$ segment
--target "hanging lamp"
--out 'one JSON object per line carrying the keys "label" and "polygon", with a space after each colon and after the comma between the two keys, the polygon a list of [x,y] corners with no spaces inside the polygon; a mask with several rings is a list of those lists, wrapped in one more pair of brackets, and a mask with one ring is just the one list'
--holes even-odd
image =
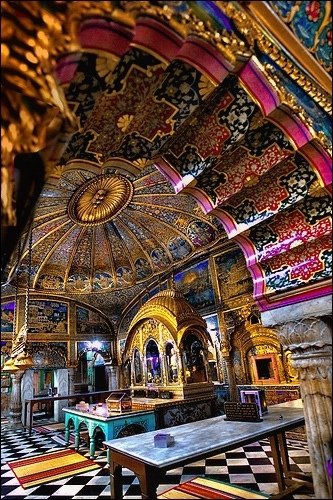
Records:
{"label": "hanging lamp", "polygon": [[[12,348],[11,352],[15,343],[16,335],[17,312],[18,302],[18,287],[19,265],[19,261],[21,254],[21,238],[18,243],[17,258],[16,271],[16,275],[15,298],[15,304],[13,322]],[[5,362],[2,368],[2,372],[7,372],[14,373],[18,371],[20,367],[15,366],[14,361],[15,363],[15,357],[14,359],[11,354],[10,356]]]}
{"label": "hanging lamp", "polygon": [[16,373],[19,369],[14,363],[15,359],[14,359],[10,357],[10,358],[6,360],[2,368],[3,373],[4,372]]}
{"label": "hanging lamp", "polygon": [[28,268],[27,281],[25,301],[25,321],[18,334],[18,340],[20,337],[23,344],[23,349],[17,355],[14,364],[17,368],[21,370],[25,370],[30,368],[34,365],[33,361],[32,356],[27,353],[27,345],[28,327],[29,313],[30,291],[30,282],[32,271],[32,237],[33,217],[31,223],[28,246]]}

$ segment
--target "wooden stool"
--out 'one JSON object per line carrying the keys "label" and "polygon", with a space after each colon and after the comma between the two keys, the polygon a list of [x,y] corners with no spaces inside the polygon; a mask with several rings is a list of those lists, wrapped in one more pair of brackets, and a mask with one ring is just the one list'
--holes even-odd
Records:
{"label": "wooden stool", "polygon": [[253,491],[240,486],[202,477],[197,477],[189,481],[182,483],[158,496],[158,499],[170,499],[174,500],[179,499],[215,499],[219,500],[228,499],[265,499],[270,498],[270,495],[260,492]]}

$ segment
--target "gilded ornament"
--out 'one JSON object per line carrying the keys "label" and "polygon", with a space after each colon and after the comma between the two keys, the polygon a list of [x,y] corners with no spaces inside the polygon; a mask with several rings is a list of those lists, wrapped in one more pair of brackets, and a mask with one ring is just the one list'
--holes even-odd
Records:
{"label": "gilded ornament", "polygon": [[[51,13],[47,11],[41,2],[11,2],[5,1],[1,3],[2,11],[1,25],[2,29],[2,78],[3,78],[1,143],[2,159],[2,165],[8,169],[17,153],[38,151],[45,147],[46,127],[59,111],[63,119],[75,125],[75,119],[66,102],[65,96],[54,75],[54,69],[56,65],[56,56],[72,49],[70,38],[63,30],[65,17],[66,3],[57,2],[57,8]],[[9,224],[15,223],[13,216],[13,205],[12,200],[2,199],[2,219]]]}
{"label": "gilded ornament", "polygon": [[66,2],[67,4],[66,27],[72,40],[76,40],[79,33],[82,22],[87,19],[100,18],[109,19],[123,24],[130,27],[134,27],[135,23],[135,20],[131,13],[121,9],[116,4],[119,2],[101,1],[92,1]]}
{"label": "gilded ornament", "polygon": [[208,98],[208,97],[216,87],[216,83],[209,79],[206,75],[202,74],[198,83],[199,93],[203,98],[203,99]]}
{"label": "gilded ornament", "polygon": [[239,38],[235,33],[229,33],[227,30],[221,29],[221,32],[216,31],[208,20],[204,21],[195,19],[190,22],[188,30],[189,30],[189,34],[195,35],[209,43],[217,49],[226,60],[235,67],[238,61],[243,61],[250,58],[253,53],[251,48],[246,45],[244,41]]}
{"label": "gilded ornament", "polygon": [[309,116],[306,111],[298,102],[295,96],[290,93],[285,87],[281,85],[279,79],[271,65],[267,64],[263,66],[258,62],[256,62],[260,67],[262,71],[265,75],[269,82],[275,89],[279,97],[280,102],[288,106],[300,119],[308,128],[312,136],[318,140],[318,141],[329,154],[332,155],[332,147],[323,131],[318,132],[314,130],[313,125],[313,120]]}
{"label": "gilded ornament", "polygon": [[70,218],[79,225],[90,225],[90,226],[102,224],[114,218],[130,203],[133,193],[133,187],[130,181],[123,176],[116,174],[104,174],[88,181],[81,186],[74,194],[70,200],[68,206],[68,213]]}
{"label": "gilded ornament", "polygon": [[134,117],[134,115],[124,114],[119,118],[117,122],[117,127],[123,132],[125,133]]}
{"label": "gilded ornament", "polygon": [[153,17],[170,25],[168,26],[184,38],[188,35],[188,27],[189,23],[196,19],[192,11],[178,12],[173,9],[173,2],[165,3],[162,5],[152,5],[152,3],[148,1],[131,1],[123,2],[125,10],[130,13],[136,18],[142,15]]}
{"label": "gilded ornament", "polygon": [[275,61],[279,67],[285,71],[299,86],[305,90],[312,99],[329,114],[332,110],[332,104],[328,97],[319,89],[317,85],[308,78],[292,61],[287,58],[275,44],[268,35],[266,35],[247,13],[238,9],[233,2],[219,1],[218,5],[225,14],[232,19],[240,33],[245,36],[247,43],[252,51],[256,46],[265,54]]}
{"label": "gilded ornament", "polygon": [[111,54],[106,54],[104,55],[99,55],[96,60],[96,70],[99,76],[104,79],[105,83],[108,84],[112,81],[113,75],[113,71],[115,67],[119,60],[120,59]]}

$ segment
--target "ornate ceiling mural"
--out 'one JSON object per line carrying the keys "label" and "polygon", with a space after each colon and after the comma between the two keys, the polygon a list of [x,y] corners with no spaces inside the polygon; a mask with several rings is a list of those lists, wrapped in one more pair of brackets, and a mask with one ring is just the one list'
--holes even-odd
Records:
{"label": "ornate ceiling mural", "polygon": [[[110,316],[117,316],[154,279],[181,266],[227,237],[242,247],[254,286],[254,297],[262,311],[329,293],[331,217],[330,198],[331,168],[331,96],[327,84],[330,69],[325,62],[329,40],[328,2],[302,2],[295,2],[252,2],[132,2],[55,2],[60,5],[47,18],[41,2],[4,2],[21,5],[32,19],[41,11],[45,18],[40,30],[51,31],[50,55],[59,57],[46,70],[57,76],[56,91],[66,98],[63,109],[53,95],[50,103],[60,109],[59,121],[41,154],[46,164],[47,180],[35,210],[32,234],[32,284],[34,291],[79,297],[84,302],[90,299],[96,308],[109,308]],[[279,28],[295,33],[301,41],[296,49],[269,35],[269,15],[264,30],[252,15],[260,3],[273,18],[272,34]],[[3,130],[12,152],[6,150],[7,174],[11,171],[10,159],[18,150],[8,123]],[[26,230],[22,237],[25,242],[19,267],[22,280],[28,266]],[[6,275],[9,280],[14,278],[17,257],[14,253]],[[311,40],[302,38],[303,28],[311,22]],[[309,71],[311,61],[324,72],[317,77]],[[39,131],[40,117],[30,113],[31,122]],[[35,99],[39,99],[46,82],[40,82]],[[57,38],[53,31],[61,26],[61,19],[65,22]],[[9,5],[5,20],[12,19]],[[61,42],[57,48],[52,45],[59,38]],[[32,39],[38,35],[31,30]]]}
{"label": "ornate ceiling mural", "polygon": [[293,32],[300,40],[304,46],[314,54],[316,58],[320,63],[328,72],[332,72],[332,57],[331,53],[332,41],[332,29],[331,8],[332,6],[330,1],[307,1],[301,2],[291,1],[287,2],[281,1],[269,1],[271,7],[290,28]]}
{"label": "ornate ceiling mural", "polygon": [[[169,182],[153,167],[149,167],[139,176],[121,174],[108,167],[107,173],[97,175],[89,169],[89,165],[81,163],[80,167],[64,176],[54,188],[50,182],[44,189],[36,208],[32,234],[32,257],[33,277],[31,281],[34,290],[62,293],[84,293],[123,290],[167,270],[193,255],[198,250],[226,237],[221,225],[210,216],[205,216],[192,198],[186,195],[175,196]],[[28,265],[29,253],[25,248],[20,265],[25,270]]]}

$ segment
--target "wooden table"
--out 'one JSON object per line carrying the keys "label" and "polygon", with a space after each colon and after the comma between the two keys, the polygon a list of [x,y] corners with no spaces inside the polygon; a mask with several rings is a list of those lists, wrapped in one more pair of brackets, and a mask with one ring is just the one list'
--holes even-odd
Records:
{"label": "wooden table", "polygon": [[[88,398],[91,404],[92,402],[92,398],[97,399],[97,402],[99,402],[99,398],[104,398],[110,395],[110,391],[98,391],[94,392],[86,393],[63,395],[65,396],[43,396],[31,398],[24,401],[24,413],[23,424],[25,428],[29,431],[30,436],[32,432],[33,422],[33,408],[35,404],[42,403],[46,403],[53,402],[59,400],[70,400],[79,401],[86,398]],[[28,408],[29,410],[29,424],[27,425]],[[111,391],[114,392],[125,392],[123,391]]]}
{"label": "wooden table", "polygon": [[[153,410],[126,411],[122,413],[114,412],[108,415],[107,408],[104,403],[103,406],[96,409],[96,405],[89,405],[89,411],[84,411],[74,408],[63,408],[65,415],[65,436],[66,446],[69,445],[70,432],[74,432],[75,440],[75,447],[78,451],[80,440],[80,432],[85,429],[88,431],[89,439],[90,458],[94,458],[96,446],[96,436],[99,429],[103,432],[106,440],[112,439],[116,439],[121,432],[128,426],[135,424],[142,429],[143,432],[152,431],[156,429],[155,422],[155,414]],[[109,459],[109,449],[107,449],[108,461]]]}
{"label": "wooden table", "polygon": [[[301,487],[303,483],[292,484],[292,475],[290,468],[286,444],[285,432],[305,424],[302,408],[286,408],[270,407],[267,415],[263,415],[263,422],[245,422],[225,421],[224,416],[219,416],[166,429],[127,438],[122,438],[104,443],[110,451],[111,499],[122,499],[123,480],[122,467],[126,467],[134,472],[138,478],[143,499],[157,499],[157,487],[163,481],[166,471],[243,446],[264,438],[269,438],[275,467],[280,495],[276,498],[282,498],[296,489]],[[166,448],[154,448],[154,436],[160,432],[167,432],[174,436],[175,442],[173,446]]]}

